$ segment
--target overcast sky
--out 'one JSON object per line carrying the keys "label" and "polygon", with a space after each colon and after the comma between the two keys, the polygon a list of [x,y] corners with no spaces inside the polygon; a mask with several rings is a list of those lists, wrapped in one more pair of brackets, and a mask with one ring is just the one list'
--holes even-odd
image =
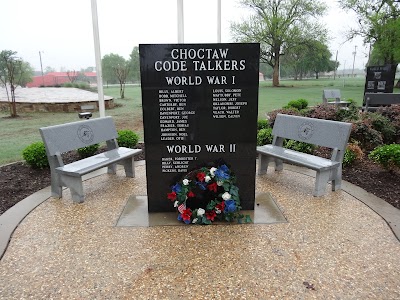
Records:
{"label": "overcast sky", "polygon": [[[95,65],[91,4],[91,0],[0,0],[0,50],[12,50],[17,51],[19,56],[30,63],[36,70],[40,70],[39,50],[41,52],[43,67],[50,66],[59,71],[61,67],[72,70],[76,70]],[[177,43],[177,0],[97,0],[100,38],[101,55],[115,53],[128,58],[132,49],[140,43]],[[344,33],[355,20],[354,15],[347,14],[338,8],[336,2],[331,0],[325,0],[329,8],[328,15],[320,21],[327,25],[332,40],[329,44],[333,61],[338,50],[339,69],[352,69],[354,46],[358,46],[355,60],[355,68],[363,68],[366,62],[367,48],[363,46],[361,38],[340,45],[345,40]],[[184,19],[185,43],[217,43],[217,0],[184,0]],[[239,21],[246,16],[246,12],[237,0],[222,0],[222,42],[232,42],[230,31],[230,25],[232,21]]]}

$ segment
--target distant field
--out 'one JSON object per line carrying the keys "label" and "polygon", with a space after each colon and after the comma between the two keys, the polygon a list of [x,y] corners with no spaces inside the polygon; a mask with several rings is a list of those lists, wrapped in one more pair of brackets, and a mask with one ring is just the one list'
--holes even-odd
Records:
{"label": "distant field", "polygon": [[[322,102],[322,90],[336,88],[340,89],[343,97],[347,99],[354,99],[361,107],[365,78],[346,78],[310,80],[295,81],[293,80],[281,80],[282,87],[277,88],[273,88],[270,82],[261,82],[259,92],[259,118],[265,118],[265,114],[269,111],[280,108],[285,105],[291,100],[302,98],[307,99],[310,105],[315,105]],[[8,118],[9,112],[0,112],[0,124],[1,128],[0,133],[1,148],[0,157],[0,165],[11,162],[22,160],[22,150],[30,144],[37,141],[42,141],[38,130],[40,127],[75,121],[79,119],[77,113],[21,113],[19,118],[14,119]],[[143,140],[143,131],[141,99],[141,90],[139,86],[127,86],[125,92],[125,99],[119,99],[119,87],[104,87],[104,94],[115,98],[116,108],[110,110],[106,110],[106,115],[113,116],[118,129],[131,129],[138,133]],[[99,117],[97,111],[93,117]]]}

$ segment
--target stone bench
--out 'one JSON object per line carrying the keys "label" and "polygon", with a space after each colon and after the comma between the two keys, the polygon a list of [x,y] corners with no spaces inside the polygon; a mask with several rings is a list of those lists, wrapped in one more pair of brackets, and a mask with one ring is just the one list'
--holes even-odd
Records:
{"label": "stone bench", "polygon": [[[79,203],[84,202],[84,193],[83,189],[82,176],[89,173],[104,167],[108,167],[108,173],[112,174],[116,174],[116,165],[120,164],[124,166],[126,177],[135,177],[134,160],[134,156],[142,152],[140,149],[133,149],[122,147],[118,147],[117,139],[118,135],[113,121],[111,117],[105,117],[40,128],[40,132],[45,146],[51,172],[51,196],[62,198],[62,187],[66,187],[70,188],[73,200]],[[65,152],[92,145],[97,144],[105,141],[107,145],[107,151],[69,164],[64,164],[61,154]]]}
{"label": "stone bench", "polygon": [[[279,171],[283,169],[283,162],[306,167],[316,171],[316,181],[313,196],[319,196],[324,195],[326,191],[326,186],[329,181],[332,181],[332,191],[341,189],[342,165],[344,154],[350,134],[352,124],[341,122],[280,114],[278,114],[275,121],[272,133],[273,135],[273,141],[271,145],[257,146],[257,152],[259,156],[258,163],[258,174],[261,175],[267,172],[268,165],[271,161],[275,163],[275,171]],[[327,147],[332,149],[331,158],[327,159],[289,149],[283,148],[284,139],[290,139],[320,146]]]}
{"label": "stone bench", "polygon": [[323,99],[323,104],[331,104],[335,105],[339,107],[347,107],[350,103],[350,101],[345,101],[347,100],[342,99],[340,90],[336,89],[333,89],[329,90],[323,90],[322,101]]}
{"label": "stone bench", "polygon": [[387,106],[393,104],[400,104],[400,94],[392,93],[365,93],[364,98],[364,102],[365,106],[363,107],[363,111],[376,111],[379,107],[380,106]]}

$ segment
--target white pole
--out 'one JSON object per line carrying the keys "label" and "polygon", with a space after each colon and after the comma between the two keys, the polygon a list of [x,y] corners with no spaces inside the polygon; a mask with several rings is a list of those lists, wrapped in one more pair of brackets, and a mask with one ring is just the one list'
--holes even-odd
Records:
{"label": "white pole", "polygon": [[183,0],[177,0],[177,6],[178,24],[178,43],[184,43],[184,21],[183,4]]}
{"label": "white pole", "polygon": [[221,0],[218,0],[217,17],[217,43],[221,43]]}
{"label": "white pole", "polygon": [[103,88],[102,72],[101,63],[100,45],[99,34],[98,22],[97,9],[97,0],[91,0],[92,17],[93,29],[94,47],[95,51],[96,71],[97,79],[98,99],[99,103],[99,111],[100,117],[105,117],[105,108]]}

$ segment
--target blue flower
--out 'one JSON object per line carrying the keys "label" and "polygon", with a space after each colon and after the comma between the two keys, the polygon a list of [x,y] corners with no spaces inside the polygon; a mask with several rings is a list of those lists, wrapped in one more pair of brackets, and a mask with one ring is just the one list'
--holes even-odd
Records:
{"label": "blue flower", "polygon": [[196,180],[196,184],[199,186],[201,190],[206,190],[206,186],[208,184],[204,182],[204,183],[197,181]]}
{"label": "blue flower", "polygon": [[173,190],[176,194],[177,193],[181,192],[181,185],[177,183],[178,184],[175,184],[172,188],[172,192]]}
{"label": "blue flower", "polygon": [[220,168],[215,171],[215,175],[217,178],[217,180],[224,180],[229,179],[229,175],[226,173]]}
{"label": "blue flower", "polygon": [[225,164],[220,167],[220,168],[223,172],[227,173],[229,170],[229,169]]}
{"label": "blue flower", "polygon": [[235,212],[236,210],[236,204],[234,200],[227,200],[226,199],[225,204],[224,212],[227,213]]}
{"label": "blue flower", "polygon": [[182,221],[182,215],[180,214],[178,214],[178,219],[177,217],[178,221]]}
{"label": "blue flower", "polygon": [[190,224],[192,222],[189,220],[184,220],[185,225],[186,224]]}

